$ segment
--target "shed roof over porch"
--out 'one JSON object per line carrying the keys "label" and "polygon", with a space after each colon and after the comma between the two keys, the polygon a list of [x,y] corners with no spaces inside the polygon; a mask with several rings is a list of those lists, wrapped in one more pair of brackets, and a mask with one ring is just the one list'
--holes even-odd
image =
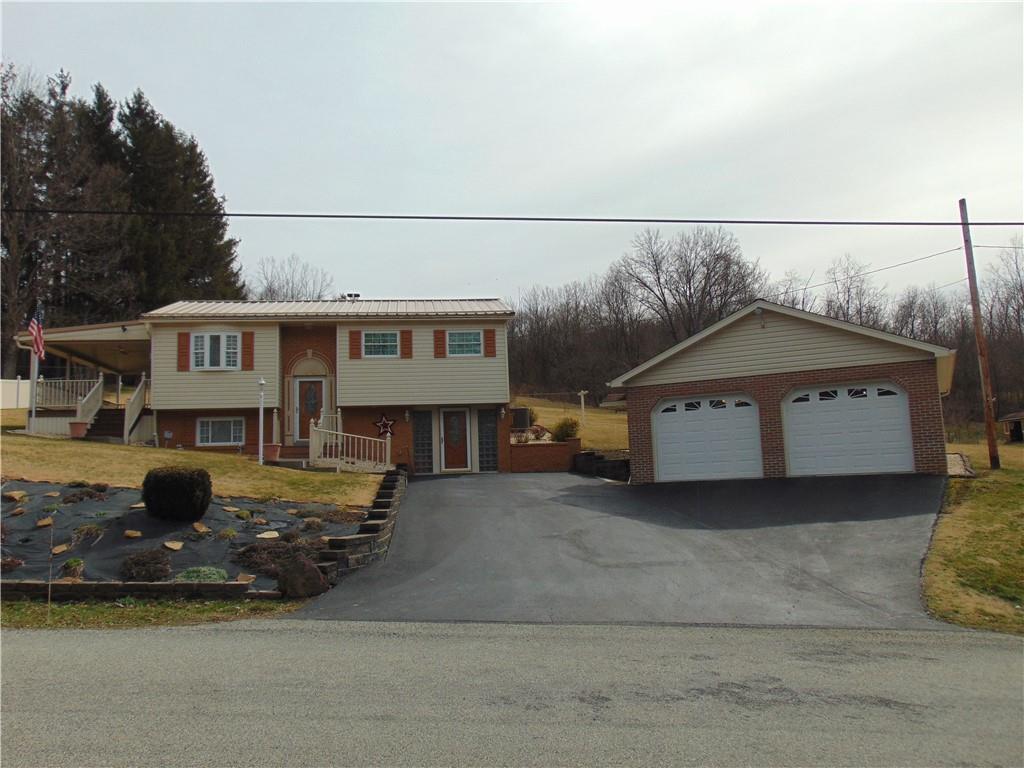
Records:
{"label": "shed roof over porch", "polygon": [[[108,373],[123,374],[136,374],[150,371],[150,333],[144,321],[130,321],[44,329],[47,353],[87,365]],[[31,338],[27,332],[20,332],[16,337],[19,347],[31,349]]]}

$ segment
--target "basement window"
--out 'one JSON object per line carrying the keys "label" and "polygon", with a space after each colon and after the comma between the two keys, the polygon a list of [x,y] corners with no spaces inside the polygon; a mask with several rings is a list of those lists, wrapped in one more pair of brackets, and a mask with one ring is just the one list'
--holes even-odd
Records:
{"label": "basement window", "polygon": [[244,444],[244,418],[200,418],[197,423],[196,442],[197,446],[238,446]]}

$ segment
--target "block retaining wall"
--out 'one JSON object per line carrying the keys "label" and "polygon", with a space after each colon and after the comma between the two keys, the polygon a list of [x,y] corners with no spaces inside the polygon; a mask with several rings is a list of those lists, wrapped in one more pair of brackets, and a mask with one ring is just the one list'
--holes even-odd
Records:
{"label": "block retaining wall", "polygon": [[563,442],[536,442],[520,444],[512,443],[511,448],[511,472],[566,472],[572,470],[574,456],[581,451],[581,442],[580,438],[570,438]]}

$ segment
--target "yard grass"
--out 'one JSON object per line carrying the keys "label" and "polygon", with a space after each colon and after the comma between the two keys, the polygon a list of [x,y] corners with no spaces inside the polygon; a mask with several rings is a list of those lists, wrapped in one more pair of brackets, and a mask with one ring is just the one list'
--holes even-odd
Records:
{"label": "yard grass", "polygon": [[947,450],[967,455],[979,477],[973,479],[950,479],[943,511],[938,520],[924,566],[923,583],[925,602],[930,612],[939,619],[974,628],[1024,634],[1024,449],[1019,445],[1000,445],[1002,470],[988,470],[987,449],[983,443],[950,443]]}
{"label": "yard grass", "polygon": [[38,601],[12,601],[0,603],[0,624],[5,629],[98,629],[185,625],[210,622],[269,617],[292,612],[304,604],[303,600],[249,600],[235,601],[165,600],[141,600],[125,599],[117,602],[88,601],[52,604],[48,622],[46,603]]}
{"label": "yard grass", "polygon": [[514,398],[513,406],[529,407],[534,410],[538,423],[550,429],[561,419],[568,416],[581,422],[580,436],[583,448],[603,450],[623,450],[628,448],[627,420],[625,412],[613,411],[587,405],[584,418],[582,422],[578,400],[574,403],[554,401],[526,396],[519,396]]}
{"label": "yard grass", "polygon": [[4,430],[11,429],[22,429],[26,427],[27,421],[27,409],[0,409],[0,429]]}
{"label": "yard grass", "polygon": [[52,438],[34,437],[4,433],[0,445],[0,461],[4,477],[60,483],[82,480],[124,487],[140,487],[146,473],[150,468],[171,465],[206,468],[211,475],[214,493],[222,497],[273,498],[298,502],[320,502],[340,505],[370,505],[381,482],[378,476],[359,473],[312,472],[280,467],[260,466],[252,459],[233,454],[153,448]]}

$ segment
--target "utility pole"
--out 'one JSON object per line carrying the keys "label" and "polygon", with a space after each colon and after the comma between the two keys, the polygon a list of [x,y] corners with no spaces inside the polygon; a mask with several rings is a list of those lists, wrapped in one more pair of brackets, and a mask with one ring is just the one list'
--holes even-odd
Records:
{"label": "utility pole", "polygon": [[991,379],[987,342],[984,333],[971,236],[970,232],[966,200],[960,198],[959,205],[970,292],[982,391],[987,442],[991,469],[999,469],[1001,465],[998,450],[994,409],[994,399],[992,394]]}

